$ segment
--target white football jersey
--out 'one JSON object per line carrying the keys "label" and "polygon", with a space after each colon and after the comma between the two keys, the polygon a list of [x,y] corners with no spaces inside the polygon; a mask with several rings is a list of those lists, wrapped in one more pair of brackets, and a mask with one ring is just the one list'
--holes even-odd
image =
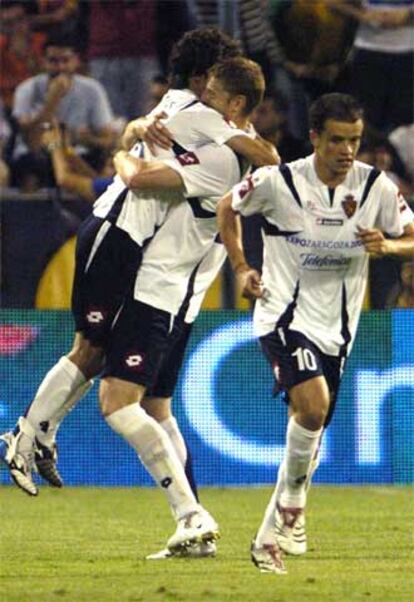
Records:
{"label": "white football jersey", "polygon": [[[143,259],[137,276],[134,295],[137,300],[176,315],[188,293],[192,294],[192,289],[199,269],[205,257],[214,247],[223,246],[215,243],[217,235],[216,207],[219,200],[241,177],[241,169],[235,154],[228,147],[212,144],[165,162],[181,175],[185,186],[185,201],[171,208],[165,221],[144,252]],[[217,256],[213,251],[210,257],[212,263],[205,263],[206,274],[197,281],[197,293],[200,294],[203,287],[210,282],[222,264],[222,255],[225,251],[221,250]],[[214,262],[215,258],[219,262],[218,266]]]}
{"label": "white football jersey", "polygon": [[206,293],[209,288],[215,279],[224,263],[227,256],[227,252],[225,246],[216,238],[214,243],[207,254],[199,264],[192,283],[192,288],[185,301],[185,305],[184,322],[189,323],[194,322],[200,311]]}
{"label": "white football jersey", "polygon": [[[219,145],[223,145],[231,138],[237,135],[246,135],[246,133],[225,120],[221,114],[205,105],[189,90],[173,90],[167,92],[152,114],[157,114],[163,111],[169,116],[163,121],[173,136],[173,148],[168,150],[158,149],[156,156],[152,155],[145,143],[136,144],[130,152],[134,156],[159,160],[184,155],[208,143],[214,142]],[[181,192],[143,192],[127,189],[118,175],[114,181],[95,203],[93,213],[98,217],[109,219],[118,227],[129,233],[132,239],[141,246],[148,242],[166,217],[170,204],[182,200]]]}
{"label": "white football jersey", "polygon": [[277,167],[266,167],[258,170],[233,189],[232,207],[245,216],[260,214],[265,218],[263,229],[264,246],[263,279],[264,296],[256,302],[254,314],[255,331],[258,336],[263,336],[277,328],[289,328],[303,333],[325,353],[334,356],[348,355],[354,338],[361,309],[367,278],[368,255],[357,235],[357,228],[378,228],[393,237],[401,237],[405,225],[413,221],[414,216],[393,182],[384,174],[364,163],[355,162],[342,184],[331,190],[319,180],[314,167],[314,155]]}

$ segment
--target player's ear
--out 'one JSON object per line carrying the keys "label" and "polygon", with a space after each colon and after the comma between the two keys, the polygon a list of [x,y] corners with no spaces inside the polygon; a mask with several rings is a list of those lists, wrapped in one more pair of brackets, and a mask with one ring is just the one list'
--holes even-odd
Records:
{"label": "player's ear", "polygon": [[312,129],[309,132],[309,138],[312,145],[315,149],[318,146],[319,140],[320,137],[318,132],[316,130]]}
{"label": "player's ear", "polygon": [[191,76],[189,80],[190,88],[199,98],[201,97],[205,89],[207,82],[207,76],[208,75],[205,74],[201,75],[197,75]]}
{"label": "player's ear", "polygon": [[238,94],[240,95],[236,95],[233,99],[233,102],[236,109],[241,115],[245,115],[246,114],[246,110],[247,100],[245,95],[244,95]]}

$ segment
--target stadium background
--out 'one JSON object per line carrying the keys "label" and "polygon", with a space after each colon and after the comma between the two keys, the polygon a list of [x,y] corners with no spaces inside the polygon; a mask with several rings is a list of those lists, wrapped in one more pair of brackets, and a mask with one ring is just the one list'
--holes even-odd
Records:
{"label": "stadium background", "polygon": [[[196,323],[174,400],[175,411],[193,453],[198,482],[203,485],[231,485],[272,483],[283,450],[286,414],[283,404],[272,396],[272,375],[252,335],[250,314],[238,311],[204,311]],[[321,466],[314,480],[324,483],[381,483],[395,484],[412,483],[414,475],[414,415],[412,410],[414,382],[414,347],[409,333],[414,331],[414,310],[364,312],[355,346],[346,371],[335,417],[326,437]],[[72,336],[72,319],[68,311],[1,310],[0,343],[0,431],[7,430],[24,410],[47,369],[66,351]],[[96,386],[67,418],[59,434],[60,468],[67,485],[127,486],[151,484],[151,480],[125,442],[112,433],[98,413]],[[2,470],[0,483],[9,482],[7,473]]]}

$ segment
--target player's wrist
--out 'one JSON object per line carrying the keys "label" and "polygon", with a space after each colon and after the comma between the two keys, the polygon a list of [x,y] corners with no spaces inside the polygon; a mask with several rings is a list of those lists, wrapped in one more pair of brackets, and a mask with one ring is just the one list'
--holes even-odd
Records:
{"label": "player's wrist", "polygon": [[237,275],[241,274],[250,270],[250,266],[244,261],[240,261],[233,266],[234,273]]}

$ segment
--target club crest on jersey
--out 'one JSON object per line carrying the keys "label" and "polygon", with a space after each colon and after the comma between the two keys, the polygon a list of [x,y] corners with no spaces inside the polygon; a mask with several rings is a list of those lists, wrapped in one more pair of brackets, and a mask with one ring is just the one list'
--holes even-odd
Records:
{"label": "club crest on jersey", "polygon": [[177,156],[177,160],[179,161],[181,165],[186,166],[194,165],[199,164],[199,160],[194,152],[187,152],[185,153]]}
{"label": "club crest on jersey", "polygon": [[357,207],[357,202],[354,197],[354,196],[350,194],[345,196],[344,200],[342,200],[342,207],[347,217],[350,218],[355,214]]}

